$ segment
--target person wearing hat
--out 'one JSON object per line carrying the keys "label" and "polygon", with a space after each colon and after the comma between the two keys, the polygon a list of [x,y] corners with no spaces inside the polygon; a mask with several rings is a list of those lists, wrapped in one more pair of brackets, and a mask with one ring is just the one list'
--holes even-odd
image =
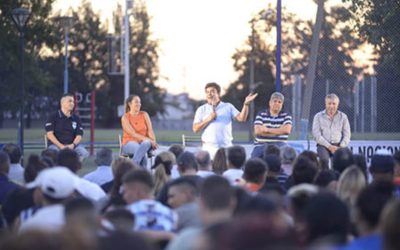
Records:
{"label": "person wearing hat", "polygon": [[372,176],[372,180],[375,181],[387,181],[392,182],[394,178],[394,165],[395,165],[393,157],[389,151],[381,149],[382,150],[377,150],[371,159],[371,162],[369,170]]}
{"label": "person wearing hat", "polygon": [[283,147],[286,146],[286,142],[291,131],[292,127],[292,118],[290,114],[286,112],[282,111],[283,106],[284,102],[284,96],[279,92],[274,92],[271,96],[269,102],[269,108],[258,113],[255,119],[254,124],[254,132],[255,138],[254,142],[255,146],[251,154],[251,158],[262,158],[264,153],[265,146],[270,145],[275,145],[279,147]]}
{"label": "person wearing hat", "polygon": [[52,231],[61,229],[65,223],[63,202],[72,197],[76,187],[76,177],[70,170],[64,167],[53,167],[42,171],[33,182],[27,184],[27,188],[35,188],[34,195],[35,204],[41,207],[32,217],[25,221],[26,222],[19,227],[19,232],[36,229]]}
{"label": "person wearing hat", "polygon": [[325,110],[319,112],[314,116],[312,128],[312,134],[317,144],[317,152],[323,169],[329,168],[329,163],[330,159],[336,151],[338,149],[342,147],[347,147],[350,141],[351,133],[350,125],[348,118],[346,114],[338,110],[339,102],[339,97],[335,94],[328,94],[325,98]]}

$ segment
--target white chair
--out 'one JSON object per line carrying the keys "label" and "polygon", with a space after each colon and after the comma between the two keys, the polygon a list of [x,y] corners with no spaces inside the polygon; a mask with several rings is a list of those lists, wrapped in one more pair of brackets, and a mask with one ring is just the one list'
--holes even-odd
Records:
{"label": "white chair", "polygon": [[183,147],[190,146],[201,146],[202,141],[201,140],[201,136],[199,135],[188,135],[182,134],[182,145]]}

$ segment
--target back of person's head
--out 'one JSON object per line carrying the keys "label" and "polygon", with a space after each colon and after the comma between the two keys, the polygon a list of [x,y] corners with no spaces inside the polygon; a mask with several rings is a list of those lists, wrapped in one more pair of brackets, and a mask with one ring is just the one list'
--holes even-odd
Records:
{"label": "back of person's head", "polygon": [[79,157],[79,155],[75,151],[68,148],[63,148],[65,149],[60,150],[58,154],[57,161],[58,165],[66,167],[72,171],[73,173],[77,173],[78,171],[81,167],[81,163]]}
{"label": "back of person's head", "polygon": [[314,178],[317,173],[317,167],[313,161],[309,160],[309,158],[300,155],[296,160],[293,167],[293,174],[292,172],[293,181],[295,185],[303,183],[313,183]]}
{"label": "back of person's head", "polygon": [[154,187],[154,183],[153,179],[151,175],[147,170],[141,169],[136,169],[130,171],[123,176],[123,183],[126,184],[139,183],[143,185],[147,190],[151,192],[151,191]]}
{"label": "back of person's head", "polygon": [[360,192],[366,187],[367,183],[366,179],[363,173],[358,167],[353,165],[345,169],[340,176],[337,187],[337,193],[338,197],[342,199],[346,204],[350,206],[354,206],[357,198]]}
{"label": "back of person's head", "polygon": [[52,160],[53,164],[53,166],[57,165],[58,151],[50,148],[48,148],[44,150],[41,153],[41,157],[44,158],[50,158]]}
{"label": "back of person's head", "polygon": [[154,178],[155,186],[154,190],[156,196],[157,195],[164,185],[168,182],[170,178],[173,165],[176,163],[175,155],[169,151],[166,151],[162,152],[156,156],[154,165],[150,168],[154,170]]}
{"label": "back of person's head", "polygon": [[201,151],[196,152],[195,157],[199,167],[199,169],[205,170],[209,170],[209,169],[211,166],[211,158],[209,152],[204,150],[199,150]]}
{"label": "back of person's head", "polygon": [[390,152],[386,150],[379,150],[375,152],[376,153],[372,156],[369,170],[374,180],[390,180],[393,178],[394,170],[394,159]]}
{"label": "back of person's head", "polygon": [[276,204],[271,200],[264,195],[254,195],[256,196],[251,196],[249,200],[248,200],[242,205],[240,210],[236,215],[240,216],[244,216],[250,214],[254,214],[265,215],[274,213],[278,211],[278,209],[277,204]]}
{"label": "back of person's head", "polygon": [[100,148],[96,153],[96,155],[95,162],[97,166],[110,166],[112,162],[113,158],[112,154],[112,150],[109,148]]}
{"label": "back of person's head", "polygon": [[387,203],[393,196],[393,186],[391,182],[383,181],[374,181],[364,189],[360,193],[356,201],[356,214],[358,222],[362,221],[370,229],[376,229],[378,225],[380,216],[382,211],[384,207]]}
{"label": "back of person's head", "polygon": [[333,154],[332,163],[332,168],[340,173],[341,173],[349,166],[353,164],[354,164],[353,154],[349,148],[340,148]]}
{"label": "back of person's head", "polygon": [[134,225],[135,219],[135,217],[133,213],[127,209],[123,207],[119,207],[108,211],[104,214],[104,218],[110,222],[117,231],[120,231],[131,232]]}
{"label": "back of person's head", "polygon": [[267,154],[269,155],[264,155],[263,159],[267,163],[268,169],[269,174],[270,172],[275,174],[279,174],[281,170],[281,161],[280,157],[274,154]]}
{"label": "back of person's head", "polygon": [[294,148],[293,148],[289,146],[284,146],[286,147],[281,148],[281,152],[280,155],[282,162],[282,164],[291,164],[295,161],[297,154]]}
{"label": "back of person's head", "polygon": [[216,151],[212,164],[212,169],[214,173],[221,175],[225,171],[228,169],[227,158],[227,153],[225,148],[220,148]]}
{"label": "back of person's head", "polygon": [[279,157],[280,157],[280,152],[281,154],[280,148],[276,145],[272,144],[268,144],[266,145],[265,145],[263,154],[264,156],[269,155],[275,155]]}
{"label": "back of person's head", "polygon": [[13,143],[7,143],[9,144],[5,144],[2,149],[4,152],[8,154],[10,161],[11,164],[15,164],[20,163],[22,155],[19,146]]}
{"label": "back of person's head", "polygon": [[200,192],[200,198],[202,202],[202,205],[208,209],[213,211],[220,210],[233,209],[234,191],[232,187],[227,179],[221,176],[213,175],[206,178],[201,185]]}
{"label": "back of person's head", "polygon": [[198,167],[196,159],[193,153],[189,152],[190,151],[186,151],[182,153],[177,159],[178,170],[181,174],[186,172],[189,170],[193,170],[197,171],[198,169]]}
{"label": "back of person's head", "polygon": [[360,154],[353,154],[354,165],[355,165],[361,170],[367,180],[368,176],[367,164],[366,157],[364,155]]}
{"label": "back of person's head", "polygon": [[0,249],[15,250],[62,250],[62,239],[61,234],[57,233],[53,231],[45,230],[26,230],[21,233],[17,234],[11,234],[3,235],[2,239],[0,242]]}
{"label": "back of person's head", "polygon": [[306,237],[308,243],[311,244],[317,241],[321,244],[330,246],[334,245],[345,244],[346,242],[350,226],[350,215],[347,207],[336,195],[330,192],[322,192],[317,194],[311,198],[305,208],[304,213],[305,222],[307,230]]}
{"label": "back of person's head", "polygon": [[400,150],[398,151],[396,151],[393,156],[394,162],[395,164],[394,169],[394,173],[395,177],[400,177]]}
{"label": "back of person's head", "polygon": [[227,149],[227,157],[228,161],[232,167],[238,169],[242,168],[244,163],[246,159],[246,152],[244,147],[239,145],[235,145],[230,147]]}
{"label": "back of person's head", "polygon": [[318,155],[313,151],[309,150],[305,150],[301,152],[298,156],[299,157],[304,157],[308,159],[313,162],[315,166],[319,169],[320,167],[320,163],[318,159]]}
{"label": "back of person's head", "polygon": [[289,189],[287,194],[289,199],[289,211],[291,214],[294,220],[297,221],[302,219],[304,215],[304,210],[310,199],[318,193],[319,191],[318,187],[312,184],[303,183],[295,186]]}
{"label": "back of person's head", "polygon": [[259,183],[263,183],[265,178],[265,175],[268,170],[268,166],[267,165],[263,160],[257,158],[254,158],[247,160],[244,167],[243,177],[246,182]]}
{"label": "back of person's head", "polygon": [[7,175],[9,171],[10,165],[10,160],[8,154],[2,151],[0,151],[0,174]]}
{"label": "back of person's head", "polygon": [[199,189],[195,181],[191,179],[185,178],[178,178],[170,182],[168,189],[168,204],[174,209],[179,207],[185,204],[193,202],[198,197],[199,193]]}
{"label": "back of person's head", "polygon": [[121,157],[114,160],[111,165],[114,179],[113,185],[110,193],[112,197],[118,196],[120,192],[120,190],[122,183],[122,179],[124,175],[130,171],[138,168],[131,160],[126,158]]}
{"label": "back of person's head", "polygon": [[221,232],[213,232],[212,236],[216,234],[219,236],[211,242],[212,248],[209,249],[238,250],[248,249],[279,250],[289,250],[300,249],[296,246],[296,242],[293,230],[282,215],[270,214],[249,214],[247,215],[236,218],[219,230]]}
{"label": "back of person's head", "polygon": [[339,178],[339,174],[336,171],[328,169],[324,169],[324,170],[319,171],[316,175],[313,182],[316,185],[323,188],[327,188],[331,190],[331,188],[333,188],[334,190],[335,187],[331,187],[332,184],[337,182]]}
{"label": "back of person's head", "polygon": [[126,250],[129,245],[129,249],[152,250],[157,249],[151,245],[147,239],[145,238],[144,234],[140,234],[135,232],[118,231],[114,231],[103,237],[100,237],[98,245],[98,250]]}
{"label": "back of person's head", "polygon": [[87,229],[94,233],[97,227],[97,216],[95,206],[92,201],[86,198],[82,197],[76,197],[65,202],[64,208],[65,220],[67,225],[75,226],[79,225],[79,226]]}
{"label": "back of person's head", "polygon": [[383,211],[381,216],[380,225],[382,229],[383,241],[383,250],[396,250],[400,249],[400,226],[399,228],[400,222],[400,200],[396,199],[393,199],[386,205]]}
{"label": "back of person's head", "polygon": [[28,162],[25,167],[24,174],[24,179],[25,183],[28,183],[34,181],[40,171],[44,170],[43,169],[51,167],[51,166],[48,165],[48,163],[39,158],[39,156],[35,154],[33,154],[28,158]]}
{"label": "back of person's head", "polygon": [[175,156],[176,160],[180,155],[180,154],[184,152],[184,147],[182,145],[178,144],[173,144],[169,147],[168,151],[172,152]]}

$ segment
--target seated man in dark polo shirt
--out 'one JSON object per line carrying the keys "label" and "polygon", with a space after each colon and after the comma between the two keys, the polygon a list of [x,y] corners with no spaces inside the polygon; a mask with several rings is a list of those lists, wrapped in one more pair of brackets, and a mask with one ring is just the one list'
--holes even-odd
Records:
{"label": "seated man in dark polo shirt", "polygon": [[286,112],[282,111],[284,100],[284,96],[279,92],[274,92],[271,96],[269,102],[269,108],[265,110],[259,112],[256,117],[254,122],[255,146],[251,154],[251,158],[263,158],[264,150],[265,146],[272,144],[277,146],[280,148],[286,146],[286,142],[291,131],[292,127],[292,117]]}
{"label": "seated man in dark polo shirt", "polygon": [[81,141],[83,134],[83,130],[80,119],[77,115],[73,114],[74,104],[74,98],[72,94],[64,94],[61,98],[60,103],[61,109],[49,116],[46,122],[45,127],[47,133],[47,137],[50,143],[49,148],[57,151],[64,148],[69,148],[74,150],[77,152],[81,159],[86,157],[89,155],[87,150],[83,146],[79,145]]}

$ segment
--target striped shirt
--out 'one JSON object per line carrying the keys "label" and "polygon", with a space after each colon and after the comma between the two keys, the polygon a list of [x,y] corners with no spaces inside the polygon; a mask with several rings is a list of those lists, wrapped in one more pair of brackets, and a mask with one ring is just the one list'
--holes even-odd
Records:
{"label": "striped shirt", "polygon": [[[284,112],[281,111],[277,116],[272,116],[269,110],[265,110],[258,113],[255,119],[254,124],[255,125],[260,125],[264,126],[268,128],[278,128],[284,125],[288,124],[292,124],[292,117],[288,113]],[[256,144],[260,144],[268,142],[276,142],[287,141],[288,137],[288,134],[283,134],[279,135],[273,135],[263,136],[259,135],[255,137],[255,139],[254,143]]]}

